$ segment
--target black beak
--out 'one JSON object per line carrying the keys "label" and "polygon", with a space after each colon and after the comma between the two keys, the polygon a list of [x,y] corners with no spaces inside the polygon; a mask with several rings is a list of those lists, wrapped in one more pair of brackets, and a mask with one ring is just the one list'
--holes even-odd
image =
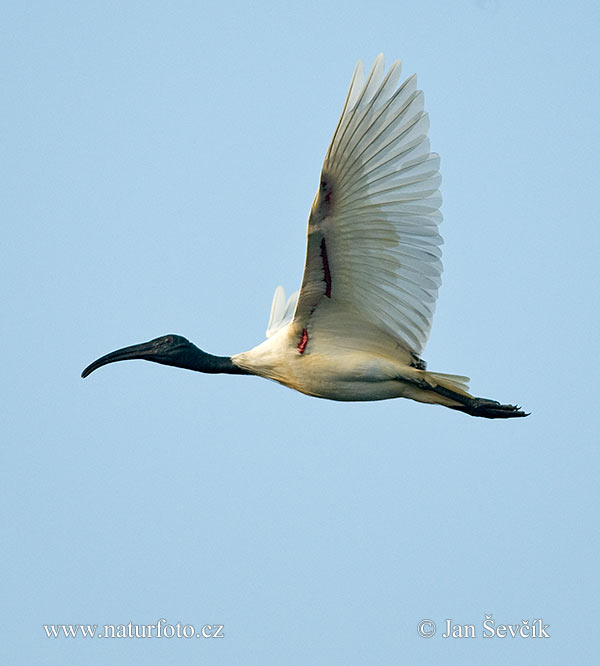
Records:
{"label": "black beak", "polygon": [[123,360],[142,359],[162,364],[207,373],[251,374],[249,372],[233,364],[229,356],[214,356],[201,350],[183,336],[173,334],[169,334],[144,343],[130,346],[114,351],[99,358],[84,369],[81,376],[84,378],[103,365]]}
{"label": "black beak", "polygon": [[101,357],[86,367],[80,375],[84,378],[100,367],[113,362],[136,359],[155,360],[155,355],[161,352],[157,348],[156,341],[152,341],[130,346],[109,353]]}

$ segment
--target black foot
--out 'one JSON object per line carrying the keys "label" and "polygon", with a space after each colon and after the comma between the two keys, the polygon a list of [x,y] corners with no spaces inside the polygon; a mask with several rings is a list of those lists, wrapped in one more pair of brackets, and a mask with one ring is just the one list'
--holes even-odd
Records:
{"label": "black foot", "polygon": [[482,398],[472,398],[467,404],[450,408],[458,410],[473,416],[493,419],[496,418],[504,418],[525,417],[530,414],[522,411],[519,406],[502,404],[496,401]]}

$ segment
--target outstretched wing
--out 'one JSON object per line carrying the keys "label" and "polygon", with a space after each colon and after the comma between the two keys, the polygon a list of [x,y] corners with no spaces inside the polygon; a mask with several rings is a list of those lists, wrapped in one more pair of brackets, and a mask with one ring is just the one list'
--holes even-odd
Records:
{"label": "outstretched wing", "polygon": [[362,62],[356,67],[344,107],[323,165],[320,184],[309,218],[307,254],[301,290],[294,316],[294,324],[298,331],[310,330],[311,317],[325,305],[335,305],[332,311],[356,316],[394,339],[406,349],[416,354],[421,353],[429,334],[442,270],[440,246],[443,242],[436,226],[441,222],[439,156],[429,152],[428,118],[424,111],[423,94],[416,87],[416,77],[412,76],[399,86],[400,61],[394,62],[385,76],[383,55],[379,55],[365,81]]}

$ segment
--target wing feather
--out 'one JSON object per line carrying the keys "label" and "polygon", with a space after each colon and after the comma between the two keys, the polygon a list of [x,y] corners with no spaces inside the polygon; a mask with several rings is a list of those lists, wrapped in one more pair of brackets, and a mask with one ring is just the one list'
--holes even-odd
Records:
{"label": "wing feather", "polygon": [[269,338],[286,325],[292,321],[294,311],[297,303],[299,292],[297,291],[291,294],[287,301],[284,288],[281,285],[276,288],[273,299],[271,309],[270,316],[266,332],[266,337]]}
{"label": "wing feather", "polygon": [[[301,290],[293,317],[294,324],[300,332],[304,329],[317,336],[320,324],[328,334],[336,330],[336,321],[314,317],[316,311],[346,312],[361,322],[361,336],[365,334],[364,322],[370,322],[374,330],[387,335],[408,351],[420,355],[429,334],[442,271],[440,246],[443,242],[437,228],[441,220],[439,156],[431,152],[428,139],[429,119],[424,110],[424,98],[413,75],[399,86],[400,62],[395,62],[385,74],[384,59],[379,55],[365,80],[362,63],[357,63],[342,112],[324,161],[320,186],[312,208],[308,226],[307,256]],[[339,324],[338,337],[353,335],[350,329]]]}

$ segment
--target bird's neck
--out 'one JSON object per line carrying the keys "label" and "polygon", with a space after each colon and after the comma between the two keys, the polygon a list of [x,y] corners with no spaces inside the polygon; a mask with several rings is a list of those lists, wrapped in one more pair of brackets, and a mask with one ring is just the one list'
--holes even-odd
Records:
{"label": "bird's neck", "polygon": [[230,356],[218,356],[206,352],[191,344],[183,357],[179,357],[175,363],[168,363],[168,364],[200,372],[212,374],[222,373],[231,374],[252,374],[233,363]]}

